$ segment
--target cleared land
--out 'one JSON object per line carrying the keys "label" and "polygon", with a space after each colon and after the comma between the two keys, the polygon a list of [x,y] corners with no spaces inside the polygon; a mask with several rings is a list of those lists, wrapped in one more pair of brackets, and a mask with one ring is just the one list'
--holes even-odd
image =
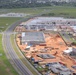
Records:
{"label": "cleared land", "polygon": [[[64,42],[60,35],[59,34],[47,33],[46,32],[45,37],[46,45],[41,44],[43,45],[35,45],[34,47],[30,47],[30,49],[26,50],[27,45],[25,43],[24,45],[20,44],[20,38],[18,37],[22,36],[20,34],[18,35],[17,36],[16,40],[19,47],[22,52],[24,52],[25,55],[27,59],[31,59],[31,57],[34,58],[35,63],[36,61],[40,61],[39,64],[42,65],[49,63],[56,62],[60,62],[67,66],[68,68],[76,72],[73,68],[70,67],[73,65],[75,65],[75,60],[74,60],[70,57],[66,55],[63,55],[64,49],[65,51],[68,47]],[[48,59],[50,58],[42,58],[37,55],[41,55],[39,54],[45,54],[43,55],[49,54],[50,56],[50,54],[55,56],[55,58],[51,59],[52,58]],[[37,67],[38,71],[42,73],[44,71],[45,73],[45,69]],[[69,65],[68,63],[69,61]]]}
{"label": "cleared land", "polygon": [[4,52],[2,44],[2,35],[0,33],[0,56],[1,54],[0,59],[0,74],[3,75],[18,75],[18,74],[11,65],[8,60]]}
{"label": "cleared land", "polygon": [[8,27],[9,26],[13,23],[21,19],[22,18],[16,18],[10,17],[12,18],[7,17],[5,18],[0,18],[0,32],[6,30]]}

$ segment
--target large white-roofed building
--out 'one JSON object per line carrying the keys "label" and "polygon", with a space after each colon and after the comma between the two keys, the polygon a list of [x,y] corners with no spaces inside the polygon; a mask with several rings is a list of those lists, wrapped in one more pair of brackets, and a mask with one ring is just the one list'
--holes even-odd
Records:
{"label": "large white-roofed building", "polygon": [[43,30],[54,30],[52,31],[57,30],[58,25],[59,26],[70,26],[68,27],[75,26],[76,24],[76,19],[69,19],[61,17],[36,17],[32,19],[27,22],[24,22],[19,25],[23,25],[24,26],[26,30],[38,30],[36,31]]}
{"label": "large white-roofed building", "polygon": [[45,43],[45,37],[43,32],[23,32],[22,35],[22,44],[27,44],[25,43],[29,44],[33,44],[32,45],[36,44]]}

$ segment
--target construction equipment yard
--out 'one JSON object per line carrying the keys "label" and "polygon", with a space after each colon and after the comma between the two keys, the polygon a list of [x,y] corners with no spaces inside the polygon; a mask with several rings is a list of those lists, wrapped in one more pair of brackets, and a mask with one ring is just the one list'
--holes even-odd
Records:
{"label": "construction equipment yard", "polygon": [[[58,62],[63,65],[64,65],[69,69],[76,73],[76,69],[72,68],[73,65],[76,65],[76,63],[75,59],[72,59],[69,55],[65,55],[63,52],[69,48],[65,43],[61,36],[57,33],[53,33],[49,32],[50,33],[44,33],[45,39],[45,43],[36,44],[30,45],[26,44],[28,43],[22,44],[21,41],[22,36],[21,38],[21,33],[17,34],[16,39],[17,44],[20,49],[28,60],[34,65],[37,64],[39,64],[42,69],[43,70],[38,70],[44,75],[45,73],[45,69],[47,64],[52,63]],[[50,72],[50,75],[54,75],[59,73],[54,73]],[[36,65],[35,68],[38,68],[36,66],[38,65]]]}

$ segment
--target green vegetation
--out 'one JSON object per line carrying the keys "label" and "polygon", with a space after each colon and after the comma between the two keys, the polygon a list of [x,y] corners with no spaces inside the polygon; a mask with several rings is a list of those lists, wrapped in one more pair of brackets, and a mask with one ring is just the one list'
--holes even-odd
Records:
{"label": "green vegetation", "polygon": [[62,17],[75,18],[76,18],[76,7],[68,6],[47,6],[43,7],[39,7],[27,8],[22,8],[8,9],[0,9],[0,13],[4,13],[15,12],[20,13],[31,14],[35,15],[34,14],[44,13],[43,14],[42,16],[56,16],[60,17],[58,16]]}
{"label": "green vegetation", "polygon": [[[0,9],[0,13],[8,13],[12,12],[23,13],[33,15],[43,13],[42,16],[56,16],[60,17],[58,16],[63,17],[72,18],[76,18],[76,7],[64,6],[48,6],[46,7],[41,7],[27,8],[22,8],[8,9]],[[7,59],[3,51],[2,44],[2,43],[1,41],[0,43],[0,53],[2,53],[2,56],[0,56],[0,64],[1,62],[0,69],[0,74],[3,75],[18,75],[14,70]],[[2,18],[1,16],[0,21],[0,31],[2,31],[7,30],[5,29],[9,27],[7,26],[9,26],[13,23],[22,18],[12,18],[14,17],[6,18]],[[19,57],[22,61],[28,68],[29,69],[30,69],[33,74],[36,75],[38,74],[31,68],[27,62],[28,61],[25,61],[19,52],[15,44],[14,43],[14,37],[12,34],[11,39],[12,45],[14,49],[18,55]],[[1,34],[0,37],[0,42],[2,37],[2,36]],[[43,69],[41,68],[42,69],[38,68],[41,72]],[[73,42],[76,41],[74,40],[70,38]],[[65,37],[63,36],[62,36],[63,38]]]}
{"label": "green vegetation", "polygon": [[40,65],[39,67],[38,65],[37,70],[40,72],[44,71],[44,70]]}
{"label": "green vegetation", "polygon": [[[60,17],[58,16],[63,17],[72,18],[76,18],[76,7],[66,6],[45,6],[47,7],[43,7],[29,8],[22,8],[8,9],[0,9],[0,13],[8,13],[12,12],[23,13],[33,15],[37,14],[41,14],[42,12],[42,16],[56,16]],[[4,31],[8,26],[20,19],[22,18],[6,17],[8,18],[3,17],[5,18],[0,17],[0,31]]]}
{"label": "green vegetation", "polygon": [[20,19],[21,18],[16,18],[10,17],[12,18],[8,17],[8,18],[3,17],[5,18],[0,17],[0,31],[3,31],[7,29],[9,25],[10,25]]}
{"label": "green vegetation", "polygon": [[0,7],[1,8],[20,8],[24,7],[22,8],[27,7],[25,8],[32,7],[38,7],[51,5],[51,2],[47,1],[49,2],[46,1],[46,3],[42,3],[41,1],[41,3],[37,3],[37,0],[0,0],[0,4],[1,2]]}
{"label": "green vegetation", "polygon": [[[54,6],[49,8],[52,8],[50,9],[51,11],[49,13],[41,15],[44,16],[56,16],[60,17],[58,16],[63,17],[72,18],[76,18],[76,7],[64,6]],[[48,9],[48,8],[47,7],[47,9]]]}
{"label": "green vegetation", "polygon": [[[76,2],[72,0],[71,1],[69,0],[69,2],[63,1],[62,3],[60,0],[58,1],[54,0],[56,1],[46,0],[45,0],[45,4],[44,2],[39,2],[38,4],[38,0],[0,0],[0,8],[25,8],[26,7],[27,8],[32,7],[36,7],[49,6],[55,6],[53,5],[60,6],[58,5],[65,6],[76,6]],[[42,1],[44,0],[41,0]],[[40,0],[39,0],[39,1],[40,1]]]}
{"label": "green vegetation", "polygon": [[8,60],[4,52],[2,44],[2,35],[0,33],[0,75],[18,75],[18,74],[11,65]]}
{"label": "green vegetation", "polygon": [[76,39],[74,39],[74,38],[71,34],[70,36],[68,32],[67,32],[63,35],[61,32],[60,34],[64,40],[65,42],[69,42],[73,44],[71,45],[76,45]]}
{"label": "green vegetation", "polygon": [[21,13],[30,14],[38,14],[42,12],[44,13],[43,10],[44,12],[44,8],[40,8],[42,7],[38,8],[40,7],[36,8],[21,8],[9,9],[0,9],[0,14],[5,13],[3,14],[13,12],[17,13]]}
{"label": "green vegetation", "polygon": [[61,32],[59,32],[62,37],[63,38],[65,42],[69,42],[72,43],[71,37],[70,37],[66,31],[64,34]]}
{"label": "green vegetation", "polygon": [[18,56],[21,60],[26,66],[33,74],[34,75],[38,75],[32,67],[30,66],[29,65],[26,59],[26,62],[25,60],[20,53],[18,49],[15,44],[14,40],[14,38],[15,40],[14,35],[10,35],[12,36],[10,37],[12,45],[14,49]]}

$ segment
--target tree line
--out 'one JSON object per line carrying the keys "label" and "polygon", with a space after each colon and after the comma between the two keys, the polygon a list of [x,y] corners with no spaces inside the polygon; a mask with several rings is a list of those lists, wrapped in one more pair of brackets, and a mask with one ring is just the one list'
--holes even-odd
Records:
{"label": "tree line", "polygon": [[19,1],[15,0],[0,0],[0,8],[23,8],[36,7],[47,6],[51,6],[56,5],[56,6],[60,5],[58,6],[62,5],[61,6],[65,5],[72,6],[76,6],[76,3],[71,2],[73,3],[60,2],[54,2],[56,1],[52,2],[40,3],[33,2],[29,3],[28,1],[24,0],[17,0]]}

